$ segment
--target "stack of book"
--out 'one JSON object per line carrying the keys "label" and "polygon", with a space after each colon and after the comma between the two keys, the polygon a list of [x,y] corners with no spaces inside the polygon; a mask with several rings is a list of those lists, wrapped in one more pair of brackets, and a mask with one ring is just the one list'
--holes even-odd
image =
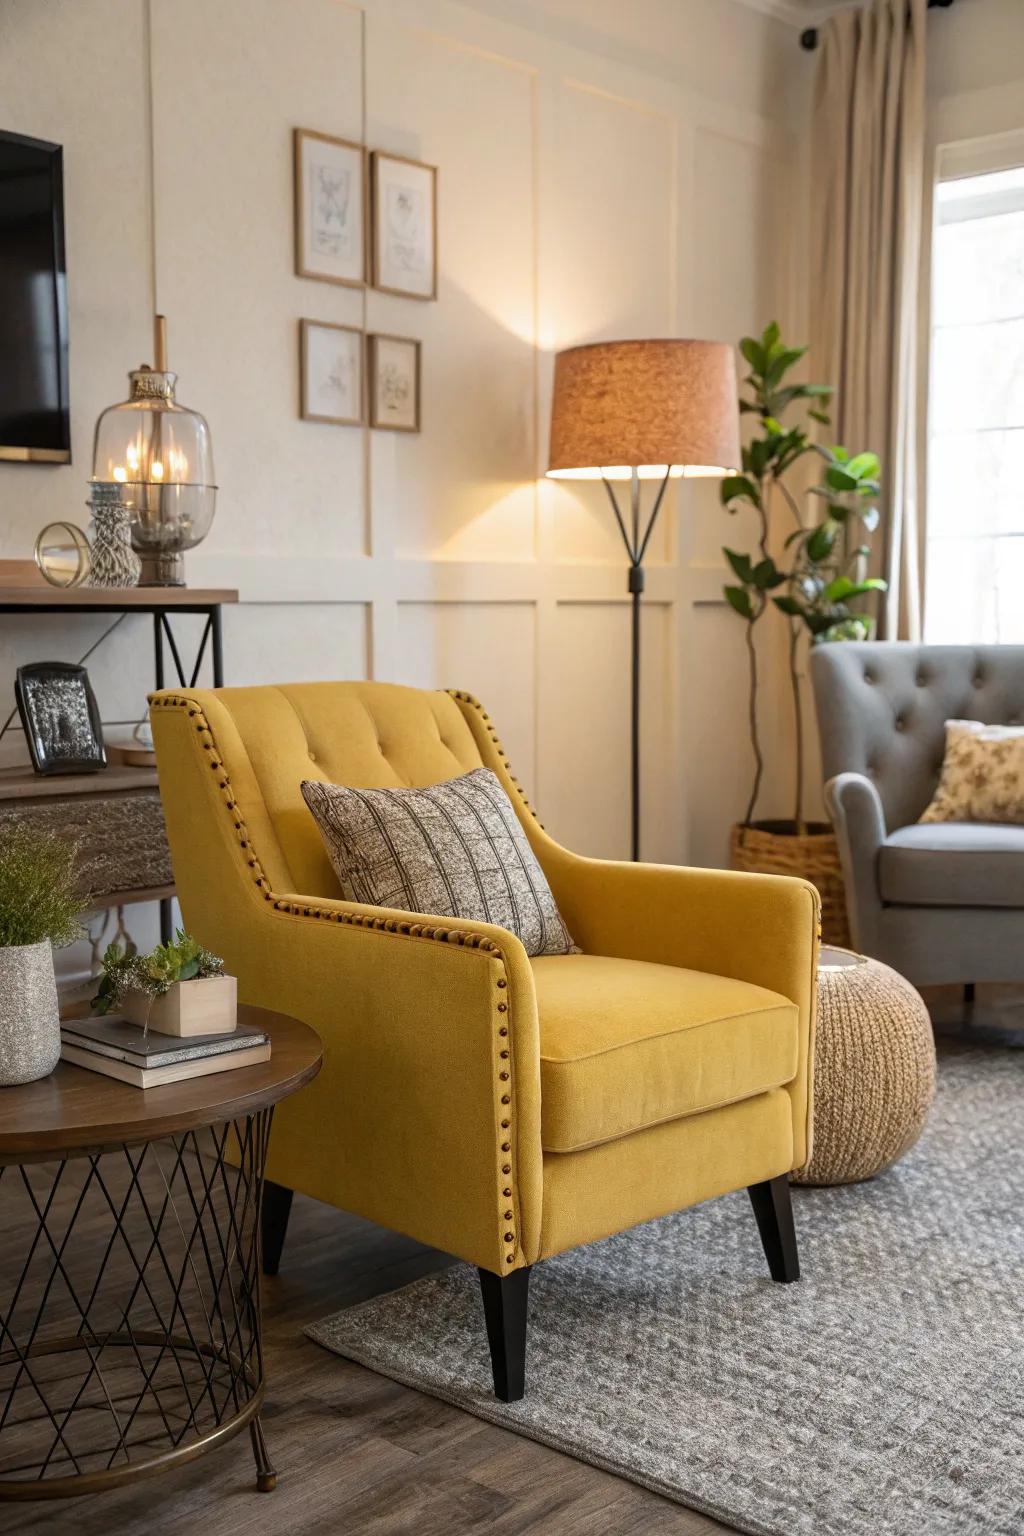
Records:
{"label": "stack of book", "polygon": [[269,1036],[258,1029],[241,1026],[230,1031],[181,1037],[144,1029],[116,1015],[64,1020],[61,1025],[62,1059],[145,1089],[186,1079],[253,1065],[269,1059],[271,1051]]}

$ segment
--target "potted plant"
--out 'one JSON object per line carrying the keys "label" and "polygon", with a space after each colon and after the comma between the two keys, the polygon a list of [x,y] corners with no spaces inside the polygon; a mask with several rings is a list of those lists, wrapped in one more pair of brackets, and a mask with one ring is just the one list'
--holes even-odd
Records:
{"label": "potted plant", "polygon": [[102,1015],[118,1010],[132,1023],[170,1035],[185,1036],[230,1032],[237,1024],[237,979],[224,974],[224,962],[180,928],[173,941],[159,945],[148,955],[135,954],[116,943],[109,945],[103,956],[98,989],[92,1003]]}
{"label": "potted plant", "polygon": [[58,1062],[61,1047],[58,1006],[52,946],[68,944],[81,935],[78,920],[83,903],[75,884],[76,848],[51,834],[41,834],[23,826],[14,826],[0,837],[0,1086],[31,1082],[50,1073]]}
{"label": "potted plant", "polygon": [[[755,431],[742,453],[742,472],[723,479],[720,500],[731,514],[746,508],[755,515],[756,544],[752,552],[723,549],[735,581],[724,588],[727,601],[744,624],[749,671],[748,716],[754,767],[752,785],[743,820],[732,829],[731,861],[735,869],[800,875],[817,884],[823,903],[823,937],[836,945],[849,942],[838,849],[829,824],[805,819],[806,737],[802,684],[805,646],[871,638],[876,627],[872,616],[856,604],[887,586],[883,580],[864,575],[871,536],[879,524],[880,462],[873,452],[850,453],[842,446],[824,446],[812,440],[810,423],[830,425],[826,407],[834,391],[827,385],[787,382],[787,377],[808,349],[786,347],[774,322],[758,337],[744,337],[739,348],[749,368],[739,409],[755,418]],[[759,713],[758,643],[762,621],[772,613],[788,628],[788,665],[795,757],[792,817],[780,820],[756,820],[765,760]],[[806,509],[792,487],[795,466],[811,458],[820,472],[806,491]],[[789,527],[782,538],[773,521],[780,511]],[[806,419],[784,424],[795,407]]]}

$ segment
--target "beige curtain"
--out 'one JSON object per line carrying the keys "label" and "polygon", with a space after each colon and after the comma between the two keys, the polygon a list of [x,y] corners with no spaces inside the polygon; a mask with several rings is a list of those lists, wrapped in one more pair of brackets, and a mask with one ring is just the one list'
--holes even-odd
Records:
{"label": "beige curtain", "polygon": [[926,0],[875,0],[867,7],[839,11],[820,30],[813,127],[811,335],[816,374],[837,388],[833,414],[836,439],[853,451],[874,450],[882,457],[884,481],[878,562],[890,585],[880,612],[880,635],[889,638],[920,639],[923,459],[918,403],[918,301],[922,267],[925,131],[924,73]]}

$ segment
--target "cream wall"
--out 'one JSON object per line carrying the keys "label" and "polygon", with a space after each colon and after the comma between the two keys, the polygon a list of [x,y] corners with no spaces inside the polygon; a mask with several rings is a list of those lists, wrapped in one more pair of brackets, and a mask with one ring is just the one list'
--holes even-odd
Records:
{"label": "cream wall", "polygon": [[[810,69],[788,25],[731,0],[544,0],[453,5],[439,0],[0,0],[0,126],[64,143],[71,320],[73,466],[59,469],[0,465],[0,556],[25,556],[45,520],[83,519],[94,417],[125,390],[125,373],[149,353],[152,308],[166,312],[180,397],[209,416],[221,489],[213,533],[188,560],[190,582],[240,586],[243,602],[226,620],[226,670],[230,683],[357,676],[472,689],[487,701],[517,770],[556,836],[599,855],[628,851],[628,611],[623,557],[600,486],[576,490],[543,481],[553,351],[579,341],[650,333],[731,337],[801,310],[792,210],[779,168],[798,153],[793,132]],[[709,487],[683,487],[653,547],[644,620],[644,854],[660,860],[721,861],[747,786],[741,627],[720,602],[722,542],[739,536]],[[439,165],[440,299],[431,305],[301,279],[292,272],[291,129],[300,124]],[[417,437],[299,421],[297,320],[303,316],[422,338],[424,431]],[[148,620],[132,619],[91,664],[105,718],[137,715],[151,680]],[[30,628],[0,623],[0,699],[20,658],[76,658],[102,629],[99,620]]]}

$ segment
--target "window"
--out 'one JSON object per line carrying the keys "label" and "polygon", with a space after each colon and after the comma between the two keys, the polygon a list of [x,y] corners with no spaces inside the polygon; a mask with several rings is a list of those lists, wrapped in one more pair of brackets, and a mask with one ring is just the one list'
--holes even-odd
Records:
{"label": "window", "polygon": [[925,639],[932,643],[1024,643],[1024,166],[938,182],[933,247],[931,370],[928,428],[928,492]]}

